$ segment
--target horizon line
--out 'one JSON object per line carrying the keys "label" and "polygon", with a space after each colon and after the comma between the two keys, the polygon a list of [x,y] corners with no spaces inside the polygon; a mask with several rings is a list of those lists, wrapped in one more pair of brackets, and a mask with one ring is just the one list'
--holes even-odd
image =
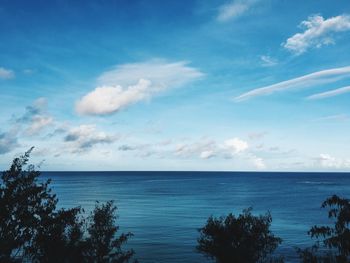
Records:
{"label": "horizon line", "polygon": [[350,171],[255,171],[251,170],[243,171],[218,170],[163,170],[59,170],[61,171],[55,170],[44,170],[39,172],[42,172],[40,173],[51,172],[60,172],[64,173],[68,172],[77,173],[84,172],[91,173],[95,172],[108,173],[115,172],[119,173],[124,173],[128,172],[133,173],[137,172],[142,173],[160,173],[164,172],[169,173],[335,173],[350,174]]}

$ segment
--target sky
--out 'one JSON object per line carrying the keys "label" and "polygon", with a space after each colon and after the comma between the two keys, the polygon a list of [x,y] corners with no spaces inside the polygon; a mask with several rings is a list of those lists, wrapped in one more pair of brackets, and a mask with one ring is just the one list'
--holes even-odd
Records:
{"label": "sky", "polygon": [[66,0],[38,1],[0,0],[0,169],[6,169],[14,158],[33,146],[32,163],[41,164],[41,169],[58,171],[83,170],[116,170],[273,171],[350,171],[350,2],[346,0],[296,0],[188,0],[184,1],[136,0],[101,1],[97,0],[71,1]]}

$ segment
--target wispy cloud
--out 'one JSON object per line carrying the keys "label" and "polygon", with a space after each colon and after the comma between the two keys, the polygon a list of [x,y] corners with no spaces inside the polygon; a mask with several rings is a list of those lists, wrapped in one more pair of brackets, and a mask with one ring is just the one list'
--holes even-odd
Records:
{"label": "wispy cloud", "polygon": [[196,68],[189,67],[187,62],[183,61],[172,63],[168,63],[162,60],[153,60],[146,62],[122,65],[101,75],[98,80],[99,86],[94,90],[87,94],[78,101],[76,105],[76,109],[79,114],[88,115],[102,115],[111,114],[140,101],[146,100],[159,93],[167,89],[184,85],[205,75]]}
{"label": "wispy cloud", "polygon": [[53,118],[50,116],[33,116],[30,126],[26,129],[27,134],[31,135],[35,135],[39,133],[42,130],[53,123]]}
{"label": "wispy cloud", "polygon": [[319,118],[314,120],[315,121],[348,121],[350,118],[350,116],[346,114],[335,114],[337,115],[332,115]]}
{"label": "wispy cloud", "polygon": [[31,75],[35,73],[35,70],[33,69],[31,69],[27,68],[29,69],[25,69],[24,68],[23,73],[27,75]]}
{"label": "wispy cloud", "polygon": [[278,64],[278,60],[266,55],[262,55],[261,57],[260,55],[261,65],[264,67],[269,67],[276,66]]}
{"label": "wispy cloud", "polygon": [[247,142],[237,137],[219,142],[213,139],[205,137],[203,137],[193,141],[190,139],[176,143],[168,140],[153,144],[152,143],[144,144],[123,144],[117,150],[127,152],[132,151],[136,156],[147,157],[153,156],[164,157],[164,156],[188,159],[193,158],[207,159],[214,158],[230,159],[238,157],[246,158],[250,159],[249,146]]}
{"label": "wispy cloud", "polygon": [[114,142],[119,138],[115,135],[109,135],[102,131],[98,131],[95,125],[81,125],[70,129],[64,139],[65,142],[68,143],[71,148],[73,153],[84,152],[90,149],[94,146],[98,144],[110,144]]}
{"label": "wispy cloud", "polygon": [[314,100],[322,99],[332,97],[346,93],[349,93],[350,91],[350,86],[345,86],[347,87],[344,87],[328,91],[320,93],[315,94],[308,97],[307,98],[307,99]]}
{"label": "wispy cloud", "polygon": [[319,15],[312,15],[306,21],[302,21],[300,25],[301,28],[305,28],[305,31],[301,33],[298,33],[287,39],[286,43],[282,43],[283,47],[297,55],[299,55],[305,52],[309,49],[314,47],[318,48],[324,45],[334,44],[335,42],[333,35],[335,33],[350,30],[350,15],[341,15],[327,19],[325,19]]}
{"label": "wispy cloud", "polygon": [[0,132],[0,154],[4,154],[9,152],[19,146],[18,139],[18,135],[26,135],[32,136],[37,135],[44,129],[52,124],[53,118],[46,113],[47,102],[45,98],[39,98],[31,105],[26,107],[24,113],[20,116],[13,116],[10,122],[10,129],[6,132]]}
{"label": "wispy cloud", "polygon": [[251,140],[259,140],[265,137],[268,133],[266,132],[253,132],[248,134],[248,138]]}
{"label": "wispy cloud", "polygon": [[136,147],[124,144],[124,145],[119,146],[118,149],[120,151],[133,151],[137,149]]}
{"label": "wispy cloud", "polygon": [[218,143],[214,140],[205,138],[193,143],[181,143],[176,145],[175,154],[176,156],[185,157],[198,156],[202,159],[208,159],[214,157],[219,157],[227,159],[244,154],[248,150],[249,146],[247,142],[239,138],[234,138],[226,140],[221,143]]}
{"label": "wispy cloud", "polygon": [[207,159],[212,156],[214,155],[217,150],[217,145],[215,141],[211,139],[205,138],[203,138],[195,142],[187,143],[180,143],[176,144],[174,152],[175,156],[183,157],[187,158],[193,156],[198,156],[203,159]]}
{"label": "wispy cloud", "polygon": [[315,158],[316,164],[318,166],[328,169],[346,169],[350,168],[350,159],[347,159],[337,158],[328,154],[320,154],[319,156]]}
{"label": "wispy cloud", "polygon": [[350,66],[345,67],[324,70],[316,72],[299,77],[285,81],[255,89],[242,94],[234,99],[236,101],[241,101],[260,96],[267,95],[280,91],[291,89],[301,88],[308,87],[318,84],[319,85],[328,83],[332,83],[346,77],[350,77]]}
{"label": "wispy cloud", "polygon": [[243,15],[255,4],[259,1],[257,0],[237,0],[223,5],[219,7],[219,12],[217,18],[217,20],[221,22],[225,22],[234,19]]}
{"label": "wispy cloud", "polygon": [[47,102],[46,98],[39,98],[31,105],[26,107],[25,113],[21,116],[16,119],[16,123],[17,123],[22,126],[24,126],[24,131],[26,135],[30,135],[30,136],[39,134],[39,133],[47,127],[53,124],[53,117],[50,116],[47,112]]}
{"label": "wispy cloud", "polygon": [[14,129],[11,130],[7,132],[0,133],[0,155],[5,154],[11,151],[18,145],[17,138],[17,131]]}
{"label": "wispy cloud", "polygon": [[8,69],[1,67],[0,68],[0,79],[11,79],[15,77],[15,74],[13,70]]}

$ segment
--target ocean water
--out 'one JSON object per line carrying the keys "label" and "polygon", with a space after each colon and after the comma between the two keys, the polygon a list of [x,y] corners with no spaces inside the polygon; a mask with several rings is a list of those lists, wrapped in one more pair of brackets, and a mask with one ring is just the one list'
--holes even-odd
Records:
{"label": "ocean water", "polygon": [[227,214],[231,212],[238,214],[246,207],[253,207],[253,214],[259,214],[270,211],[273,219],[272,226],[273,233],[282,238],[283,242],[276,253],[284,255],[286,262],[298,262],[294,247],[303,247],[313,244],[306,232],[315,224],[328,224],[327,211],[319,207],[325,198],[334,194],[350,198],[350,174],[342,173],[281,173],[207,172],[43,172],[42,177],[52,179],[52,187],[59,199],[59,207],[67,207],[82,206],[87,213],[93,209],[96,200],[102,201],[115,200],[118,209],[120,232],[134,232],[134,236],[128,243],[128,247],[133,248],[139,261],[147,263],[156,262],[172,263],[179,262],[213,262],[195,251],[196,241],[198,237],[197,229],[203,226],[210,215],[218,216]]}

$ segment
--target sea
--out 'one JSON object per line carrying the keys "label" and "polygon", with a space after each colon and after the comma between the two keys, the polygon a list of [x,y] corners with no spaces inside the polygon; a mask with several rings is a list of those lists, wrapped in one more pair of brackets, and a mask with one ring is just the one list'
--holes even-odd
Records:
{"label": "sea", "polygon": [[275,235],[282,238],[283,242],[276,251],[276,255],[283,255],[286,262],[299,262],[295,247],[303,248],[312,245],[314,241],[306,234],[313,225],[322,225],[331,223],[327,217],[327,210],[321,208],[322,202],[331,195],[336,194],[342,197],[350,198],[350,173],[291,173],[269,172],[42,172],[42,178],[52,178],[51,187],[59,199],[59,207],[69,208],[79,206],[85,209],[85,213],[89,214],[94,208],[96,201],[104,202],[113,199],[118,208],[118,218],[117,223],[120,227],[119,233],[131,232],[135,235],[129,240],[125,248],[133,248],[136,252],[135,257],[142,263],[172,263],[185,262],[204,263],[213,261],[196,251],[197,239],[199,235],[198,229],[204,226],[209,216],[224,216],[230,213],[237,215],[244,209],[252,207],[255,215],[264,214],[269,211],[273,219],[271,229]]}

